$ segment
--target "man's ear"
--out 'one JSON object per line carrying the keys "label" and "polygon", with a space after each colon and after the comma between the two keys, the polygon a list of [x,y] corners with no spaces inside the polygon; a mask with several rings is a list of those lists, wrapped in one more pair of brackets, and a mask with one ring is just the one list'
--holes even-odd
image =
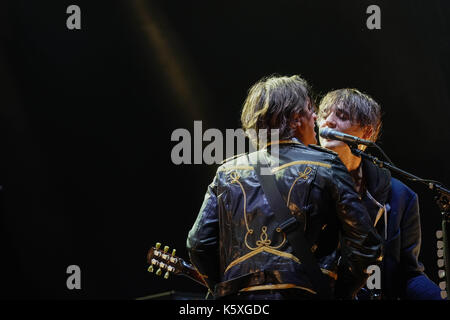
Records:
{"label": "man's ear", "polygon": [[291,128],[295,129],[293,128],[300,126],[301,126],[301,115],[299,114],[295,114],[291,120],[290,124]]}

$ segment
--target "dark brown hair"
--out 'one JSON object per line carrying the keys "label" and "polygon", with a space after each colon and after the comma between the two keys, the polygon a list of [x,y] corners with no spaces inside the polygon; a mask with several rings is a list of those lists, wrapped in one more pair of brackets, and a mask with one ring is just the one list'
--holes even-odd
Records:
{"label": "dark brown hair", "polygon": [[341,108],[349,114],[351,122],[355,124],[358,124],[362,127],[368,126],[372,127],[373,131],[372,136],[368,139],[374,141],[378,139],[381,129],[382,124],[381,117],[382,117],[380,105],[372,98],[370,96],[355,89],[346,88],[332,91],[326,94],[320,101],[318,119],[323,118],[333,106]]}
{"label": "dark brown hair", "polygon": [[270,130],[275,129],[279,129],[279,139],[285,139],[294,137],[294,130],[290,125],[294,115],[297,114],[304,115],[308,107],[312,106],[313,100],[310,93],[311,89],[307,82],[298,75],[290,76],[281,76],[273,75],[268,77],[264,77],[251,87],[243,106],[241,117],[242,128],[246,131],[250,129],[255,130],[256,135],[259,136],[259,130],[264,129]]}

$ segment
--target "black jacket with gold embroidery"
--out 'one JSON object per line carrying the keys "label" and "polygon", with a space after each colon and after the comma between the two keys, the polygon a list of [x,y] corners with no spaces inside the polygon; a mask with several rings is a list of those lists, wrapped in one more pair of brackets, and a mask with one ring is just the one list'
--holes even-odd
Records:
{"label": "black jacket with gold embroidery", "polygon": [[[255,162],[255,152],[239,156],[222,164],[218,169],[215,178],[209,186],[197,218],[188,236],[187,246],[191,261],[205,278],[212,290],[217,283],[242,278],[241,276],[258,275],[247,282],[241,282],[238,290],[243,291],[266,289],[300,288],[314,294],[313,286],[304,271],[301,262],[293,253],[292,248],[280,228],[263,192],[257,177],[251,164]],[[346,283],[352,295],[366,280],[365,268],[376,261],[381,253],[381,240],[372,226],[371,221],[365,207],[361,204],[348,171],[336,154],[316,146],[307,147],[295,140],[279,142],[276,156],[271,147],[262,150],[266,155],[276,179],[278,187],[291,212],[303,226],[306,238],[324,273],[330,274],[330,286],[337,275],[337,262],[333,253],[339,245],[346,274],[342,279],[347,282],[351,279],[352,284]]]}

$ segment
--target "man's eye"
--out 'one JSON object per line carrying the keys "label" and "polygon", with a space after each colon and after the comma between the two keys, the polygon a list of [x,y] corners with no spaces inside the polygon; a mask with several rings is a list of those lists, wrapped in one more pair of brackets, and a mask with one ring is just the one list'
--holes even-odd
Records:
{"label": "man's eye", "polygon": [[347,114],[342,112],[338,111],[336,114],[338,118],[340,118],[342,120],[348,120],[349,118]]}

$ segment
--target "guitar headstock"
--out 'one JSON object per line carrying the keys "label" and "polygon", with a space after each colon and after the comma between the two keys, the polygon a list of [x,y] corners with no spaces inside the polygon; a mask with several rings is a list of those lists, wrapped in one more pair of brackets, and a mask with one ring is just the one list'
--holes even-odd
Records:
{"label": "guitar headstock", "polygon": [[171,273],[177,274],[180,273],[183,267],[182,264],[182,259],[175,255],[176,251],[177,250],[173,249],[171,254],[168,253],[170,247],[166,246],[161,251],[161,243],[156,243],[155,247],[152,247],[148,252],[147,257],[147,261],[150,265],[148,269],[149,272],[154,272],[155,268],[158,268],[154,274],[160,276],[164,270],[165,271],[164,278],[167,279]]}

